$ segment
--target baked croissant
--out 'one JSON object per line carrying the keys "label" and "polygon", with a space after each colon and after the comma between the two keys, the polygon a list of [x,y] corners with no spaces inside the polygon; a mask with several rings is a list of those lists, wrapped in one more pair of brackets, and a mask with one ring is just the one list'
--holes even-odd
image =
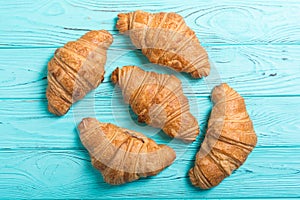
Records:
{"label": "baked croissant", "polygon": [[97,88],[99,84],[103,81],[104,75],[104,66],[106,62],[106,51],[113,41],[112,35],[104,30],[92,31],[88,32],[76,41],[67,42],[63,47],[56,50],[53,58],[48,62],[48,86],[46,94],[48,101],[48,110],[52,113],[59,116],[66,114],[73,103],[83,98],[90,90]]}
{"label": "baked croissant", "polygon": [[189,142],[194,141],[199,133],[199,128],[198,123],[194,116],[190,112],[188,100],[183,93],[180,80],[172,75],[160,74],[153,72],[147,72],[135,66],[126,66],[121,69],[118,68],[113,71],[111,78],[113,83],[118,84],[122,91],[125,103],[130,104],[132,109],[138,116],[138,120],[141,122],[145,122],[151,126],[161,128],[167,135],[184,140]]}
{"label": "baked croissant", "polygon": [[201,45],[194,32],[186,24],[183,18],[178,14],[172,12],[168,13],[162,12],[154,14],[142,11],[136,11],[134,12],[118,14],[117,29],[123,34],[128,34],[130,37],[132,42],[137,48],[142,49],[143,54],[153,63],[169,67],[179,72],[185,72],[190,74],[195,78],[200,78],[209,74],[210,66],[207,53]]}
{"label": "baked croissant", "polygon": [[115,185],[123,184],[127,182],[131,182],[142,177],[152,176],[157,174],[172,163],[175,159],[176,155],[173,149],[165,145],[158,145],[152,140],[140,133],[123,128],[117,126],[109,123],[101,123],[94,118],[84,118],[78,127],[81,141],[88,151],[91,157],[92,165],[102,173],[105,182]]}
{"label": "baked croissant", "polygon": [[195,166],[189,171],[189,174],[192,184],[203,189],[208,189],[217,185],[226,177],[243,164],[248,156],[255,146],[257,142],[257,137],[254,131],[252,122],[246,110],[244,99],[235,91],[226,84],[224,83],[214,88],[212,95],[212,100],[214,104],[208,124],[208,130],[202,145],[196,156]]}

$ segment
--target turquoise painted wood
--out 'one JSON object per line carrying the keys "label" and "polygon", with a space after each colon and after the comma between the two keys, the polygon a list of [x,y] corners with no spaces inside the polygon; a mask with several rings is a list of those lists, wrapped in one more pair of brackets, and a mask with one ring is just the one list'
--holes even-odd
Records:
{"label": "turquoise painted wood", "polygon": [[[142,1],[76,0],[55,1],[45,0],[18,0],[14,1],[0,1],[0,127],[2,132],[0,136],[0,198],[46,199],[87,198],[95,199],[100,198],[208,198],[212,199],[229,198],[300,198],[300,71],[300,2],[296,0],[279,0],[269,1],[255,0],[240,1],[221,0],[199,1],[160,0]],[[217,187],[207,191],[201,191],[190,184],[187,173],[194,161],[194,157],[203,139],[210,111],[212,106],[209,97],[212,86],[220,81],[227,82],[245,97],[248,111],[253,121],[258,137],[258,144],[245,164]],[[159,143],[169,144],[179,154],[174,164],[156,176],[121,186],[111,186],[104,183],[100,174],[92,168],[89,157],[79,140],[76,127],[81,117],[94,116],[105,122],[110,122],[145,133]],[[188,25],[194,29],[201,42],[205,47],[216,70],[212,79],[193,80],[188,76],[148,64],[148,60],[132,46],[128,38],[118,34],[115,25],[117,13],[138,10],[153,11],[174,11],[184,16]],[[177,75],[182,81],[185,93],[188,97],[194,114],[197,118],[201,127],[201,133],[197,141],[189,145],[168,138],[158,130],[136,122],[136,117],[123,101],[120,91],[111,84],[109,76],[116,67],[129,64],[138,65],[145,69]],[[63,117],[56,117],[47,112],[47,103],[45,97],[47,65],[56,48],[92,29],[107,29],[114,35],[114,42],[108,52],[105,80],[100,86],[83,100],[73,106],[69,113]]]}
{"label": "turquoise painted wood", "polygon": [[[299,61],[300,63],[300,46],[296,45],[257,45],[253,46],[212,46],[206,47],[211,59],[217,69],[222,81],[227,82],[244,96],[267,96],[300,95],[299,85],[300,73]],[[47,63],[54,53],[55,48],[31,49],[26,48],[24,49],[0,49],[0,65],[5,76],[0,81],[0,98],[45,98],[45,88],[47,84],[46,76],[47,72]],[[113,43],[112,48],[108,53],[108,61],[106,68],[105,80],[96,91],[97,97],[106,96],[111,96],[112,85],[109,78],[111,73],[116,67],[131,64],[147,67],[148,60],[142,54],[136,50],[129,50],[125,49],[121,54],[118,46]],[[183,84],[188,95],[209,96],[211,91],[207,87],[205,80],[193,80],[188,76],[182,76]],[[171,70],[163,69],[156,67],[155,70],[160,72],[173,73]],[[116,38],[120,38],[125,36],[118,35]]]}

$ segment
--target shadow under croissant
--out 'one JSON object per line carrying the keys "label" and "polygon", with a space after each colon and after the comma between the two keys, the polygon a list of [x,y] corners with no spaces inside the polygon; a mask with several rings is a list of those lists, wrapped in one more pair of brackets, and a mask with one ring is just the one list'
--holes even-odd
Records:
{"label": "shadow under croissant", "polygon": [[210,108],[209,111],[203,114],[204,116],[204,123],[201,123],[200,126],[200,133],[197,140],[199,140],[200,141],[199,146],[199,148],[202,143],[206,135],[208,127],[208,123],[211,113],[213,105],[212,101],[209,97],[210,104]]}
{"label": "shadow under croissant", "polygon": [[136,51],[136,49],[133,51],[136,58],[138,59],[140,63],[145,64],[149,64],[150,62],[147,57],[143,55],[141,49],[137,49]]}
{"label": "shadow under croissant", "polygon": [[[46,90],[48,86],[47,73],[48,75],[48,64],[51,59],[52,59],[53,55],[53,53],[49,53],[49,58],[46,60],[44,66],[43,64],[43,69],[42,71],[44,72],[43,85],[44,86],[43,91],[47,91]],[[48,111],[48,101],[45,101],[44,107],[47,112],[49,115],[54,116],[53,114]],[[47,99],[46,97],[46,93],[44,93],[43,96],[46,100]]]}

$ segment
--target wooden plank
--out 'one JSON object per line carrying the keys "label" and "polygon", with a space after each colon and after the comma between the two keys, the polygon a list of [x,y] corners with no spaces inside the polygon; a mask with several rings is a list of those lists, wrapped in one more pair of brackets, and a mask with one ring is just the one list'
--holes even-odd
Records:
{"label": "wooden plank", "polygon": [[101,175],[91,167],[88,154],[84,151],[64,150],[36,150],[32,151],[28,150],[22,150],[0,151],[0,193],[2,198],[46,198],[75,199],[82,198],[86,199],[109,198],[115,197],[124,198],[128,197],[141,198],[149,197],[154,198],[233,198],[267,198],[300,197],[300,187],[299,183],[300,175],[299,167],[300,163],[300,148],[256,148],[243,166],[226,179],[218,186],[212,190],[202,191],[192,186],[189,181],[187,173],[193,163],[195,151],[188,151],[183,155],[177,158],[174,164],[156,176],[144,179],[128,184],[120,186],[111,186],[103,182]]}
{"label": "wooden plank", "polygon": [[[124,104],[121,96],[117,96],[113,98],[101,98],[84,100],[75,105],[65,117],[56,117],[47,112],[47,103],[42,100],[22,100],[0,101],[0,129],[4,131],[0,136],[0,148],[45,148],[82,149],[76,129],[77,124],[85,117],[96,117],[101,121],[115,123],[120,126],[139,131],[154,139],[158,142],[167,144],[171,142],[179,143],[167,137],[157,129],[146,126],[137,122],[136,117],[128,107]],[[300,106],[300,97],[279,97],[273,98],[262,97],[260,98],[245,98],[249,114],[253,121],[256,132],[258,136],[258,147],[299,146],[300,142],[299,128],[300,122],[299,114]],[[190,99],[191,110],[197,119],[201,127],[201,136],[196,143],[191,144],[189,148],[198,149],[199,143],[204,135],[211,108],[211,103],[209,98],[200,98],[196,97]]]}
{"label": "wooden plank", "polygon": [[239,0],[234,2],[227,0],[217,1],[213,0],[209,1],[195,1],[191,0],[185,1],[163,1],[154,0],[150,2],[139,0],[133,2],[127,1],[113,3],[108,0],[104,0],[100,2],[87,0],[83,1],[79,0],[57,1],[55,2],[47,0],[36,1],[32,0],[28,1],[18,0],[13,2],[5,1],[0,1],[0,18],[6,21],[0,24],[0,45],[2,48],[21,47],[39,47],[60,46],[67,41],[72,40],[78,37],[88,30],[95,29],[106,29],[112,31],[112,33],[117,34],[115,27],[116,17],[119,12],[128,12],[140,9],[152,12],[166,11],[167,12],[174,11],[184,16],[189,26],[193,28],[204,45],[227,44],[276,44],[280,43],[291,44],[300,44],[300,24],[298,24],[300,4],[298,0],[289,0],[283,1],[279,0],[269,1],[256,0],[248,1],[243,1]]}
{"label": "wooden plank", "polygon": [[[217,70],[212,72],[208,79],[216,77],[217,82],[226,82],[243,95],[248,96],[269,95],[273,96],[292,95],[299,95],[300,89],[300,73],[299,62],[300,46],[284,46],[236,46],[206,47],[211,60]],[[52,56],[55,49],[51,48],[43,49],[12,49],[0,50],[0,98],[19,98],[32,99],[45,98],[45,92],[47,85],[46,75],[47,73],[47,62]],[[188,96],[195,94],[199,96],[209,96],[213,85],[209,79],[196,80],[187,75],[179,74],[171,70],[154,65],[149,63],[147,59],[138,50],[128,50],[120,51],[119,47],[114,46],[108,52],[108,61],[106,67],[105,81],[96,89],[96,97],[104,96],[109,97],[112,95],[113,86],[110,81],[111,72],[118,66],[129,65],[137,65],[147,70],[154,70],[161,73],[172,73],[179,77],[182,81],[184,90]]]}

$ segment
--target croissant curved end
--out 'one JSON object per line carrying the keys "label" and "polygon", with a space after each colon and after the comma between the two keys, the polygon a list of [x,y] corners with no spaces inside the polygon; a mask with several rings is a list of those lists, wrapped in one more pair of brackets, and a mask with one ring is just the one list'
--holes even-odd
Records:
{"label": "croissant curved end", "polygon": [[114,84],[118,83],[119,77],[119,68],[117,68],[112,72],[111,79],[111,80]]}
{"label": "croissant curved end", "polygon": [[212,100],[215,104],[216,103],[221,100],[224,99],[225,99],[225,94],[226,96],[227,91],[231,89],[227,83],[222,83],[219,85],[214,87],[213,91],[212,92]]}
{"label": "croissant curved end", "polygon": [[83,118],[82,120],[78,125],[78,129],[83,129],[87,128],[88,124],[92,122],[96,122],[97,121],[93,118],[87,117],[88,118]]}
{"label": "croissant curved end", "polygon": [[[62,99],[60,97],[53,94],[52,90],[48,89],[49,88],[48,86],[46,93],[46,97],[48,100],[48,110],[52,113],[58,116],[62,116],[66,114],[70,109],[71,105],[70,103],[67,103]],[[63,105],[59,108],[61,109],[57,109],[57,105]]]}
{"label": "croissant curved end", "polygon": [[53,105],[52,107],[52,103],[51,105],[49,102],[48,107],[49,112],[50,112],[58,116],[62,116],[66,114],[69,110],[71,108],[66,109],[62,112],[57,111]]}
{"label": "croissant curved end", "polygon": [[121,32],[119,33],[123,33],[129,30],[130,24],[130,20],[129,13],[122,13],[118,14],[118,20],[116,26],[116,28]]}
{"label": "croissant curved end", "polygon": [[203,67],[199,69],[194,70],[196,71],[191,72],[191,76],[194,78],[202,78],[203,76],[205,77],[209,75],[210,71],[210,68],[208,63],[207,67]]}
{"label": "croissant curved end", "polygon": [[229,88],[229,85],[226,83],[221,83],[220,85],[216,86],[215,87],[213,90],[212,96],[214,93],[216,93],[220,90],[225,90],[226,92]]}
{"label": "croissant curved end", "polygon": [[201,179],[196,178],[194,172],[194,168],[192,168],[190,169],[188,174],[192,184],[197,187],[201,187],[199,188],[204,189],[206,190],[210,188],[209,187],[205,185],[205,184],[201,182]]}

